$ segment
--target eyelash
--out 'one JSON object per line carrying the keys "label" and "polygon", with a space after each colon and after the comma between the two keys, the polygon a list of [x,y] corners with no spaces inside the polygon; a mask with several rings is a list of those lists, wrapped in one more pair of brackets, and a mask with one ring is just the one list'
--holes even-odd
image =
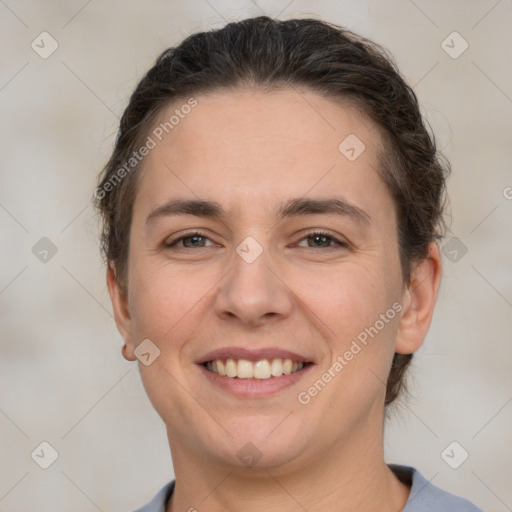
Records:
{"label": "eyelash", "polygon": [[[317,236],[321,236],[329,239],[336,244],[328,247],[318,247],[322,249],[329,251],[330,250],[337,250],[336,245],[342,248],[348,249],[349,245],[347,242],[340,240],[329,233],[320,229],[305,234],[300,240],[300,242],[308,238],[313,238]],[[177,246],[179,242],[190,238],[199,237],[210,240],[204,233],[198,231],[194,231],[168,243],[164,243],[165,249],[171,248]],[[185,247],[180,247],[180,249],[188,249],[192,250],[197,248]],[[308,247],[307,248],[313,249],[316,247]]]}

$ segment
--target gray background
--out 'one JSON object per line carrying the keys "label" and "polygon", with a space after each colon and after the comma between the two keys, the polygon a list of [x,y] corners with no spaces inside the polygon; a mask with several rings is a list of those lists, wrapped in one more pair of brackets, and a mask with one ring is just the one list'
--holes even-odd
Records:
{"label": "gray background", "polygon": [[[121,359],[121,338],[114,325],[97,241],[98,225],[90,200],[97,174],[111,151],[119,117],[135,84],[165,47],[175,44],[191,32],[219,27],[229,21],[264,13],[282,18],[318,16],[360,32],[389,48],[419,96],[424,111],[454,169],[449,182],[453,218],[446,248],[444,277],[434,323],[414,365],[411,382],[414,397],[398,406],[386,426],[386,460],[416,466],[435,484],[468,498],[487,511],[512,511],[511,471],[512,382],[510,333],[512,325],[511,227],[512,223],[511,127],[512,107],[512,1],[451,1],[279,1],[191,0],[175,2],[151,1],[1,1],[1,164],[0,217],[3,251],[0,273],[0,298],[2,310],[0,424],[2,436],[0,502],[1,511],[129,511],[149,499],[173,475],[164,426],[144,395],[136,365]],[[455,470],[440,455],[453,440],[458,443],[448,458],[453,466],[467,450],[469,458]],[[46,440],[59,454],[48,470],[34,462],[50,462],[50,449],[38,446]],[[52,44],[45,31],[59,44],[55,52],[47,56]]]}

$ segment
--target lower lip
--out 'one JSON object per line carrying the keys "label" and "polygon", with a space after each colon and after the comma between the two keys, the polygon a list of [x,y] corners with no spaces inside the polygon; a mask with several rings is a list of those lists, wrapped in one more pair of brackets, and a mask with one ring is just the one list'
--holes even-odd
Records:
{"label": "lower lip", "polygon": [[253,398],[257,398],[267,396],[278,392],[294,385],[309,372],[313,365],[309,364],[300,370],[290,374],[277,377],[272,377],[268,379],[242,379],[223,376],[209,371],[202,365],[198,365],[200,369],[208,380],[215,385],[228,392],[238,397]]}

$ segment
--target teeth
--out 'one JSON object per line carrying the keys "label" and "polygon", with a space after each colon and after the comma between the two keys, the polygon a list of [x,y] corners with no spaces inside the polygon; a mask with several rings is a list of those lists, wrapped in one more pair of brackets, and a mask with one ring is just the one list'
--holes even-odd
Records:
{"label": "teeth", "polygon": [[271,368],[270,364],[268,360],[263,360],[256,362],[254,365],[254,377],[258,379],[269,379],[271,376]]}
{"label": "teeth", "polygon": [[241,358],[238,362],[237,371],[237,377],[240,378],[253,378],[254,376],[254,372],[253,365],[250,361],[242,359]]}
{"label": "teeth", "polygon": [[282,360],[278,359],[274,359],[272,362],[271,367],[271,372],[272,376],[277,377],[283,375],[283,367]]}
{"label": "teeth", "polygon": [[226,371],[226,376],[231,377],[236,377],[237,375],[237,366],[236,362],[232,359],[228,359],[227,358],[225,367]]}
{"label": "teeth", "polygon": [[220,375],[232,378],[265,380],[274,377],[278,377],[290,374],[300,370],[304,367],[304,363],[300,362],[295,362],[290,359],[274,359],[270,361],[267,359],[260,360],[254,363],[248,360],[242,359],[238,360],[230,359],[223,360],[218,359],[207,362],[206,365],[207,370]]}
{"label": "teeth", "polygon": [[217,373],[221,375],[222,376],[226,376],[226,366],[223,361],[219,359],[220,360],[216,360],[217,368]]}

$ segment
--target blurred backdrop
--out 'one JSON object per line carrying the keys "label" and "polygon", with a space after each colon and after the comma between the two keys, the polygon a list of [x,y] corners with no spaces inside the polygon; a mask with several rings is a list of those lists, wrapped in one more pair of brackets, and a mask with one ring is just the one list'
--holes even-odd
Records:
{"label": "blurred backdrop", "polygon": [[129,511],[149,500],[173,475],[164,426],[144,395],[136,365],[121,358],[121,339],[113,321],[98,244],[98,221],[90,203],[97,175],[112,150],[118,121],[133,88],[161,51],[195,31],[217,28],[229,21],[264,13],[280,18],[317,17],[343,25],[388,47],[419,96],[424,113],[453,168],[450,184],[452,226],[443,247],[445,270],[435,320],[411,371],[412,398],[399,404],[386,424],[386,460],[418,467],[432,483],[469,499],[487,511],[512,511],[512,342],[512,178],[511,167],[512,69],[512,2],[508,0],[453,1],[431,0],[355,1],[325,0],[49,1],[0,0],[1,73],[0,77],[1,131],[0,225],[3,253],[0,271],[1,330],[0,417],[1,445],[0,511],[16,512],[37,510],[68,511]]}

